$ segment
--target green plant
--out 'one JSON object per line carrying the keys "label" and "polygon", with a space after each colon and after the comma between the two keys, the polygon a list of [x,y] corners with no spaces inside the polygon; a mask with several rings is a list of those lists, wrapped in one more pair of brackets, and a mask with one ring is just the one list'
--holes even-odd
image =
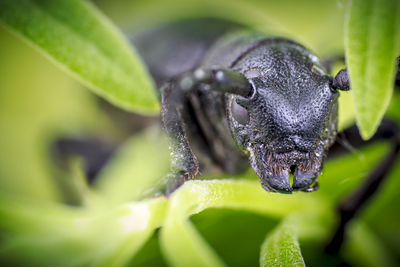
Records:
{"label": "green plant", "polygon": [[[169,198],[140,199],[140,193],[149,188],[168,171],[168,146],[155,128],[149,130],[131,138],[111,161],[93,186],[88,186],[79,161],[72,162],[73,172],[68,174],[70,186],[79,199],[79,206],[65,205],[59,191],[50,188],[56,196],[50,202],[22,194],[10,195],[6,187],[0,195],[1,260],[10,264],[16,263],[43,266],[79,266],[86,265],[117,266],[130,265],[135,266],[168,264],[176,266],[264,265],[301,265],[330,260],[322,251],[322,244],[330,238],[337,219],[334,208],[341,199],[360,184],[364,176],[387,150],[386,144],[376,144],[356,153],[328,162],[320,179],[323,184],[319,192],[310,194],[297,193],[290,196],[264,193],[253,173],[222,180],[189,181]],[[121,108],[142,113],[156,114],[158,107],[153,84],[141,62],[112,23],[91,3],[75,0],[44,1],[40,0],[8,1],[0,0],[0,21],[10,30],[23,38],[98,94]],[[357,0],[349,7],[346,25],[346,55],[352,82],[358,124],[365,139],[372,135],[384,114],[392,95],[395,57],[400,54],[400,2],[393,0],[380,1],[374,0],[365,1]],[[334,10],[331,2],[309,1],[298,8],[305,12],[313,6],[314,19],[322,24],[313,23],[313,29],[302,23],[298,10],[290,12],[296,2],[268,3],[253,1],[197,1],[189,2],[176,0],[167,2],[157,1],[150,4],[145,1],[124,5],[124,10],[107,8],[108,2],[99,2],[111,15],[118,14],[121,27],[126,28],[124,21],[133,21],[150,14],[159,21],[179,18],[212,15],[234,20],[264,31],[272,31],[298,39],[325,55],[341,50],[343,37],[339,34],[316,35],[315,32],[324,32],[331,22],[342,24],[344,9]],[[365,213],[352,224],[348,241],[340,256],[354,264],[375,266],[394,265],[399,256],[400,231],[398,231],[396,205],[400,202],[397,191],[400,187],[399,180],[390,179],[385,188]],[[399,101],[396,95],[387,115],[398,118],[400,114],[396,105]],[[352,114],[341,111],[341,126],[352,122]],[[400,173],[398,166],[391,177],[396,178]],[[147,168],[155,162],[159,163],[156,168]],[[157,243],[161,246],[162,257],[158,252]],[[130,15],[129,19],[124,19],[124,12]]]}

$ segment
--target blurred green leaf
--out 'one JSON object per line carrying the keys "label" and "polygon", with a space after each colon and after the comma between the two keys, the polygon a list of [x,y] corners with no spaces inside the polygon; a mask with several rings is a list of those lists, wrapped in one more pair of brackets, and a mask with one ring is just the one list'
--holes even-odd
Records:
{"label": "blurred green leaf", "polygon": [[138,0],[134,1],[128,0],[99,0],[95,2],[123,29],[129,31],[136,30],[161,23],[183,19],[201,17],[216,17],[244,24],[263,32],[292,38],[311,48],[321,56],[332,56],[332,53],[343,53],[343,24],[344,10],[342,1],[328,1],[310,0],[299,2],[295,0],[267,1],[253,0],[237,0],[233,1],[227,0],[193,0],[189,1],[181,0],[171,0],[167,1],[161,0]]}
{"label": "blurred green leaf", "polygon": [[305,210],[309,210],[309,207],[313,207],[313,211],[318,212],[326,207],[327,203],[322,199],[314,195],[298,192],[288,195],[283,194],[269,193],[262,189],[261,185],[258,181],[238,180],[212,180],[202,181],[195,180],[187,182],[174,193],[170,199],[171,211],[177,212],[177,216],[186,217],[200,212],[208,208],[230,208],[253,212],[277,218],[281,218],[293,213]]}
{"label": "blurred green leaf", "polygon": [[385,266],[397,266],[395,257],[394,259],[390,252],[384,244],[374,232],[370,229],[366,223],[361,220],[358,220],[349,225],[348,236],[343,249],[344,255],[349,262],[354,266],[376,267]]}
{"label": "blurred green leaf", "polygon": [[296,223],[289,220],[282,222],[270,235],[268,235],[261,248],[260,261],[260,266],[305,266],[305,263],[301,253],[300,246],[297,238],[296,227]]}
{"label": "blurred green leaf", "polygon": [[8,28],[38,48],[46,55],[87,85],[95,92],[118,106],[129,110],[146,113],[157,113],[159,104],[156,99],[152,81],[137,55],[119,32],[107,18],[89,2],[76,0],[23,0],[19,1],[9,0],[1,0],[0,5],[0,21]]}
{"label": "blurred green leaf", "polygon": [[353,102],[352,94],[349,92],[340,92],[339,102],[338,119],[338,131],[340,132],[349,127],[350,127],[355,124],[355,110]]}
{"label": "blurred green leaf", "polygon": [[389,104],[392,95],[396,66],[396,58],[400,53],[400,2],[396,0],[353,0],[350,7],[345,41],[346,51],[346,58],[356,110],[357,123],[360,129],[361,134],[364,139],[369,139],[375,132]]}
{"label": "blurred green leaf", "polygon": [[[389,146],[383,143],[379,143],[373,144],[359,150],[349,150],[350,153],[333,159],[326,162],[322,173],[319,178],[320,183],[320,187],[317,193],[329,198],[332,204],[337,203],[344,197],[357,187],[374,167],[375,167],[388,150]],[[345,143],[349,141],[338,136],[339,141]]]}
{"label": "blurred green leaf", "polygon": [[104,241],[99,241],[104,243],[108,242],[106,249],[101,252],[97,250],[96,258],[94,266],[116,266],[125,266],[136,254],[145,243],[151,236],[155,230],[163,224],[167,205],[167,200],[164,196],[144,201],[125,204],[118,207],[112,212],[106,213],[109,224],[104,224],[104,220],[99,221],[105,227],[101,228],[97,228],[97,235],[101,235],[102,232],[107,231],[106,238],[102,237]]}
{"label": "blurred green leaf", "polygon": [[158,128],[151,128],[129,139],[119,150],[116,154],[105,167],[96,180],[94,185],[99,193],[106,197],[108,203],[121,203],[138,199],[144,191],[151,188],[154,184],[166,175],[170,168],[170,159],[168,149],[168,143],[165,137]]}
{"label": "blurred green leaf", "polygon": [[399,209],[400,201],[400,196],[399,192],[400,184],[400,165],[400,158],[399,158],[393,170],[372,201],[362,214],[360,219],[367,225],[376,237],[380,239],[380,242],[386,246],[386,253],[392,254],[398,258],[400,254],[400,229],[399,225],[400,217]]}
{"label": "blurred green leaf", "polygon": [[0,188],[5,191],[23,196],[43,199],[60,201],[63,197],[59,182],[59,176],[55,179],[53,158],[49,159],[50,146],[55,139],[61,136],[81,135],[84,133],[101,131],[103,135],[113,134],[113,128],[98,106],[98,101],[89,90],[82,90],[82,86],[53,64],[25,42],[0,26],[0,133],[0,146],[2,150],[0,157]]}
{"label": "blurred green leaf", "polygon": [[161,236],[161,243],[162,251],[168,262],[173,266],[205,266],[203,267],[212,266],[210,267],[219,266],[226,266],[216,253],[214,249],[210,246],[207,243],[190,221],[175,217],[170,215],[163,226]]}
{"label": "blurred green leaf", "polygon": [[2,241],[0,247],[0,258],[2,262],[10,262],[10,266],[18,263],[23,266],[86,266],[90,264],[94,266],[123,266],[140,249],[156,228],[163,223],[167,201],[163,197],[135,203],[128,203],[115,207],[101,206],[91,209],[72,207],[60,204],[48,203],[21,199],[0,194],[0,227],[2,231]]}
{"label": "blurred green leaf", "polygon": [[212,247],[228,266],[232,267],[255,266],[259,266],[259,249],[267,234],[269,232],[276,227],[280,220],[275,218],[251,212],[243,211],[237,209],[221,208],[210,208],[198,214],[191,216],[190,220],[195,226],[202,236]]}

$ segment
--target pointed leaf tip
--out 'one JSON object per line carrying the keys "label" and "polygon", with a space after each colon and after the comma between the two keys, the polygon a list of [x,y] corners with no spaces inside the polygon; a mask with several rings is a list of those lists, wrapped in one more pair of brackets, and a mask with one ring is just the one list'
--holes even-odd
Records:
{"label": "pointed leaf tip", "polygon": [[86,85],[94,92],[121,108],[142,113],[154,114],[158,112],[159,106],[152,80],[143,64],[131,46],[115,26],[93,5],[89,1],[69,0],[22,0],[18,1],[10,0],[1,0],[0,5],[0,22],[10,30],[27,41],[62,68],[77,78]]}
{"label": "pointed leaf tip", "polygon": [[371,138],[376,131],[383,117],[392,97],[396,66],[396,59],[400,50],[400,2],[395,0],[352,0],[350,6],[346,26],[346,38],[345,42],[346,54],[346,59],[350,76],[352,92],[356,111],[357,124],[360,130],[361,135],[364,140]]}

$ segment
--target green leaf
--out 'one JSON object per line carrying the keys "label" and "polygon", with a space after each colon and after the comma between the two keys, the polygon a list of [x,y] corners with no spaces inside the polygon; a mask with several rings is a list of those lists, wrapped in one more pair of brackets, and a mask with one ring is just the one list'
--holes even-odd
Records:
{"label": "green leaf", "polygon": [[[212,180],[210,181],[188,181],[171,196],[164,226],[161,230],[161,245],[162,251],[170,264],[174,266],[193,266],[193,262],[200,266],[220,266],[225,265],[213,249],[207,243],[195,228],[188,220],[189,216],[200,212],[209,208],[230,208],[253,212],[277,218],[281,218],[287,215],[304,211],[315,213],[323,213],[327,207],[327,203],[322,199],[310,194],[300,194],[285,195],[265,192],[261,187],[258,181],[246,181]],[[308,228],[307,232],[311,232]]]}
{"label": "green leaf", "polygon": [[113,207],[99,205],[92,209],[72,207],[60,204],[48,203],[17,198],[0,193],[0,227],[2,231],[2,240],[0,244],[0,260],[9,261],[11,265],[36,266],[123,266],[139,250],[154,231],[158,227],[163,223],[167,201],[162,197],[140,202],[130,203]]}
{"label": "green leaf", "polygon": [[158,181],[165,176],[170,169],[170,158],[168,150],[168,143],[164,135],[156,128],[151,128],[131,138],[117,151],[116,155],[111,158],[109,163],[105,167],[95,181],[95,186],[98,192],[107,199],[108,203],[123,203],[127,201],[137,200],[143,192],[151,188]]}
{"label": "green leaf", "polygon": [[319,179],[321,186],[317,194],[321,194],[330,199],[331,202],[336,204],[347,195],[349,194],[359,186],[365,178],[377,165],[383,157],[389,150],[388,144],[381,143],[377,143],[358,150],[349,151],[352,153],[327,161],[324,165],[324,170]]}
{"label": "green leaf", "polygon": [[163,225],[161,239],[161,244],[163,253],[168,261],[173,266],[205,266],[203,267],[212,266],[224,266],[226,265],[220,258],[212,247],[207,244],[207,243],[190,221],[175,217],[169,216],[165,224]]}
{"label": "green leaf", "polygon": [[375,132],[389,104],[393,92],[396,64],[396,58],[400,53],[400,2],[396,0],[352,0],[348,16],[345,42],[346,50],[346,57],[356,111],[357,124],[364,139],[370,138]]}
{"label": "green leaf", "polygon": [[313,206],[313,211],[318,212],[326,208],[327,203],[322,199],[315,195],[298,192],[288,195],[283,194],[269,193],[262,189],[261,185],[258,181],[240,180],[229,180],[211,180],[203,181],[195,180],[187,182],[174,193],[170,200],[171,210],[178,213],[174,215],[187,217],[200,212],[208,208],[231,208],[249,211],[277,218],[281,218],[285,216],[296,212],[308,210]]}
{"label": "green leaf", "polygon": [[[167,204],[167,200],[164,196],[143,201],[131,203],[122,205],[107,215],[106,220],[100,220],[104,228],[97,228],[96,235],[103,235],[103,240],[96,240],[99,242],[108,243],[106,247],[102,252],[96,251],[96,260],[94,266],[126,266],[127,262],[134,256],[150,237],[156,229],[162,225],[164,221]],[[100,234],[106,232],[110,234]]]}
{"label": "green leaf", "polygon": [[348,236],[344,246],[343,252],[344,256],[349,263],[353,266],[380,267],[378,266],[397,266],[396,260],[391,253],[391,251],[386,247],[384,242],[373,232],[363,220],[358,220],[349,225]]}
{"label": "green leaf", "polygon": [[152,81],[137,55],[129,44],[108,19],[89,2],[76,0],[22,0],[18,1],[10,0],[1,0],[0,5],[0,21],[9,29],[33,45],[64,69],[79,79],[96,93],[118,106],[128,110],[146,113],[154,113],[158,112],[159,107]]}
{"label": "green leaf", "polygon": [[271,233],[267,237],[263,243],[261,248],[260,261],[260,266],[306,266],[302,256],[297,236],[295,223],[290,221],[291,220],[286,220]]}

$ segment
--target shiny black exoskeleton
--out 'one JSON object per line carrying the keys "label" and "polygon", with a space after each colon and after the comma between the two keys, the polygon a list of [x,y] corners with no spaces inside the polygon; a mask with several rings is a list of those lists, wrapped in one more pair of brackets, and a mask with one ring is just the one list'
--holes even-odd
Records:
{"label": "shiny black exoskeleton", "polygon": [[[268,191],[289,193],[295,190],[314,191],[317,187],[317,178],[321,171],[328,147],[333,143],[337,133],[337,89],[348,89],[347,72],[341,72],[340,79],[333,79],[325,71],[318,58],[301,45],[291,40],[242,31],[225,34],[230,27],[219,23],[211,33],[196,34],[197,39],[192,40],[191,25],[187,24],[179,27],[159,29],[159,34],[153,33],[142,36],[135,43],[161,88],[162,115],[164,127],[170,138],[173,172],[168,176],[167,195],[187,180],[199,174],[199,162],[201,155],[206,155],[205,160],[213,163],[228,173],[237,173],[242,171],[250,164],[260,178],[262,186]],[[290,172],[294,175],[292,185],[289,178]],[[157,51],[166,51],[158,55]]]}

